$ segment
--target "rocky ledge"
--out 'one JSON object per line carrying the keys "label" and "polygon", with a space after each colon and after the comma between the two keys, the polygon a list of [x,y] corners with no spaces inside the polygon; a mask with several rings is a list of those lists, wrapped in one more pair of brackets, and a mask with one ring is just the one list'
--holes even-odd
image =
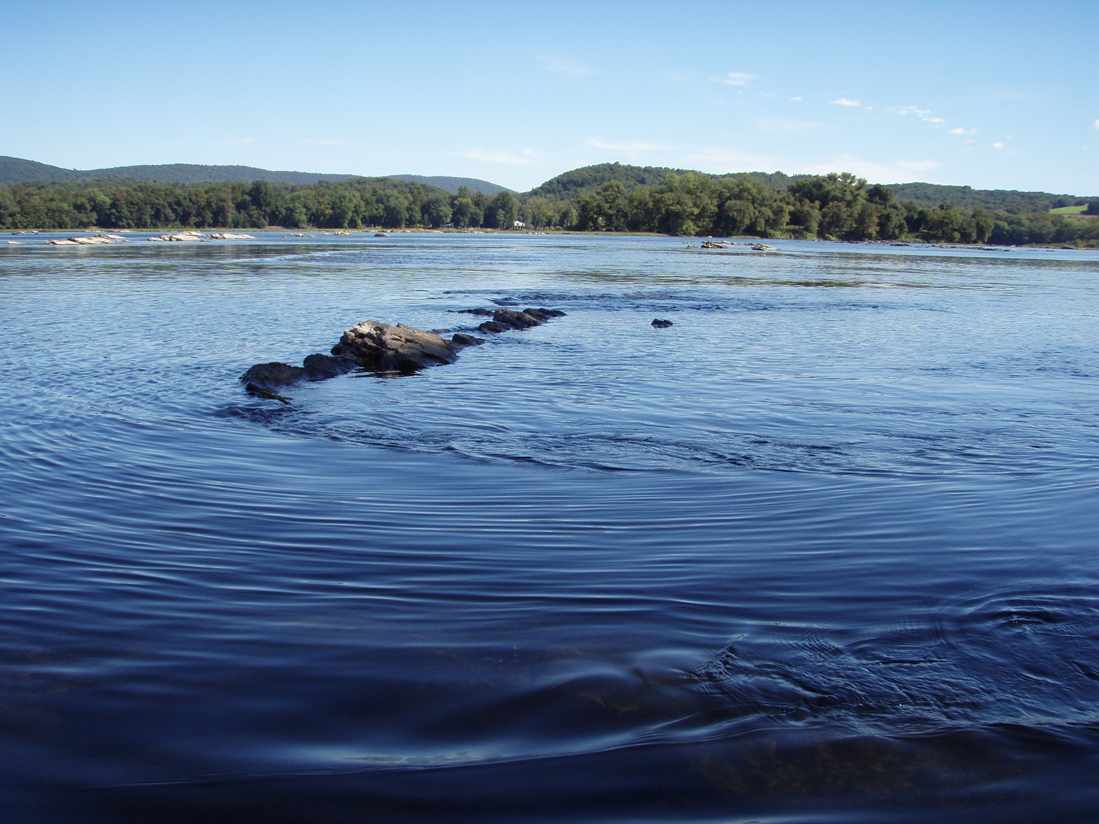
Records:
{"label": "rocky ledge", "polygon": [[[303,381],[325,380],[360,368],[380,374],[408,375],[430,366],[453,363],[461,349],[483,343],[483,339],[464,332],[456,332],[449,339],[438,333],[404,325],[365,320],[346,330],[328,355],[318,353],[307,356],[300,367],[278,362],[261,363],[251,366],[239,379],[250,394],[286,403],[290,400],[275,390]],[[521,311],[509,309],[472,309],[465,312],[490,318],[475,328],[483,333],[494,334],[540,326],[548,320],[566,314],[559,310],[543,308],[528,308]]]}

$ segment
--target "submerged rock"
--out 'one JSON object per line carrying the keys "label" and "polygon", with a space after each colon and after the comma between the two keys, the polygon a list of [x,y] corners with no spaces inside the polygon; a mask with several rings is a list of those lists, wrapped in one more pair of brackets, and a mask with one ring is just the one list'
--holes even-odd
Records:
{"label": "submerged rock", "polygon": [[657,328],[667,328],[673,326],[672,320],[656,318],[651,321],[651,326]]}
{"label": "submerged rock", "polygon": [[245,389],[249,394],[266,399],[279,401],[284,404],[289,404],[291,399],[285,396],[281,395],[266,387],[251,383],[245,385]]}

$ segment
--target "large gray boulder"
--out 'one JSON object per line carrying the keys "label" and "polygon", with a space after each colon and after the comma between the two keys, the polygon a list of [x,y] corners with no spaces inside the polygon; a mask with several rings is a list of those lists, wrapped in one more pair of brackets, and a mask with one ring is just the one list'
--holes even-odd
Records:
{"label": "large gray boulder", "polygon": [[339,342],[332,348],[332,354],[337,357],[351,359],[363,367],[378,372],[396,372],[409,375],[428,366],[452,363],[456,358],[456,348],[438,334],[399,324],[389,324],[378,321],[368,320],[359,323],[344,332]]}

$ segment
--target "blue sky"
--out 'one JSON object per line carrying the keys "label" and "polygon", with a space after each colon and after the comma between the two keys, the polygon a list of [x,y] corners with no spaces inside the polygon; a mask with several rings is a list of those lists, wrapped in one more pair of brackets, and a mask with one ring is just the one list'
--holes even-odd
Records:
{"label": "blue sky", "polygon": [[854,172],[877,182],[923,181],[1099,195],[1099,1],[1046,3],[1016,2],[802,3],[529,3],[251,3],[84,3],[7,1],[4,12],[1,153],[73,168],[163,162],[236,163],[272,168],[374,175],[406,172],[483,177],[523,191],[569,168],[607,161],[727,171]]}

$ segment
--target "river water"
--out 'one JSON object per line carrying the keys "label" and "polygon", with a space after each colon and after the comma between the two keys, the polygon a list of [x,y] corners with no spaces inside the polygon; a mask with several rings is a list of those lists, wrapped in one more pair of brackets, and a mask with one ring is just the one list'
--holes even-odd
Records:
{"label": "river water", "polygon": [[[257,241],[48,247],[40,234],[0,248],[0,816],[5,821],[725,821],[1086,821],[1099,811],[1099,253],[776,242],[776,252],[702,250],[678,238],[405,234],[385,238],[260,235]],[[464,350],[457,363],[395,380],[355,374],[290,389],[290,406],[245,396],[236,379],[252,363],[325,351],[346,327],[366,317],[448,330],[477,322],[457,310],[491,305],[558,307],[568,316]]]}

